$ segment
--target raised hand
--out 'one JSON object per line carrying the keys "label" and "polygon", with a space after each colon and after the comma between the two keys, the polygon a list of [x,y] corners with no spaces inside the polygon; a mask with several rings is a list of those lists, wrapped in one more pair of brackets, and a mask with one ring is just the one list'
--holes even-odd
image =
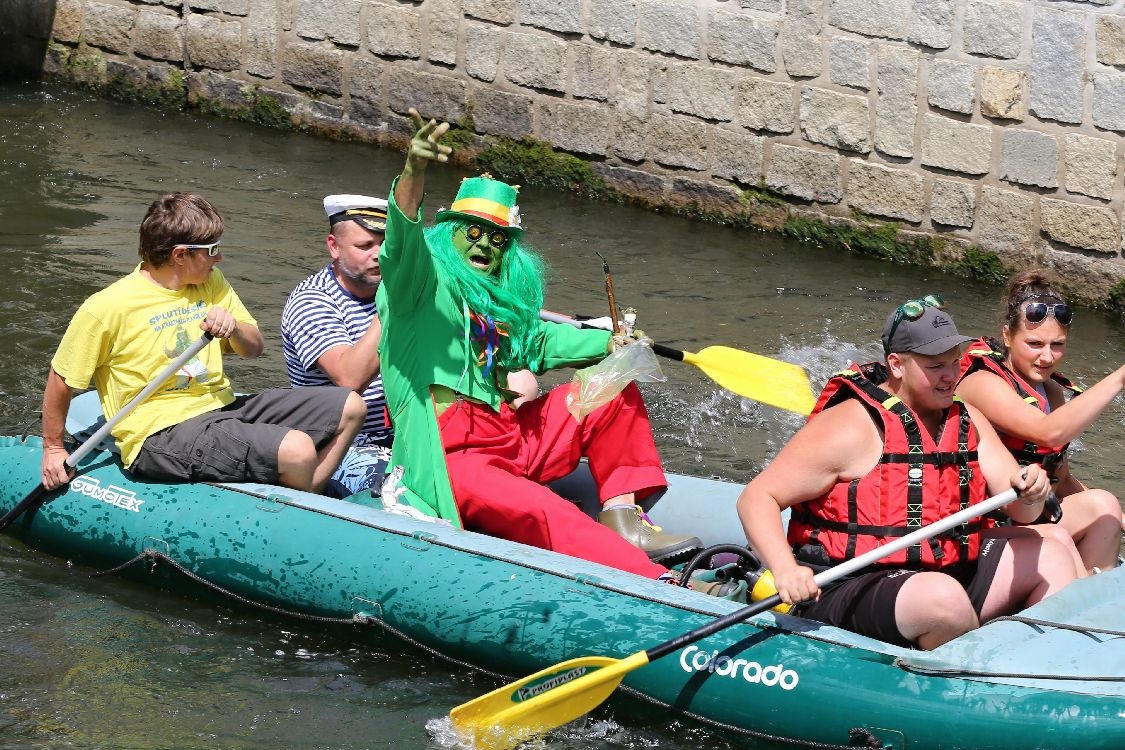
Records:
{"label": "raised hand", "polygon": [[448,123],[439,123],[435,120],[424,121],[415,108],[410,108],[408,112],[415,126],[415,133],[408,148],[405,167],[396,184],[393,195],[397,205],[404,215],[415,219],[421,205],[424,191],[424,171],[430,161],[446,162],[452,150],[450,146],[439,143],[439,139],[447,132],[450,127]]}
{"label": "raised hand", "polygon": [[450,146],[439,143],[440,138],[449,130],[450,126],[447,122],[438,123],[434,118],[426,122],[414,108],[410,108],[408,112],[414,124],[416,132],[412,138],[409,146],[405,174],[411,174],[423,170],[429,161],[448,162],[448,155],[453,151]]}

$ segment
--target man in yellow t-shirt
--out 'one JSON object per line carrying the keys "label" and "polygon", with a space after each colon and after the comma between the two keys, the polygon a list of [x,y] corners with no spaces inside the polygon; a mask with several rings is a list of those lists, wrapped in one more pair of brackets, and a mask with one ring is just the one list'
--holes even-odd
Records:
{"label": "man in yellow t-shirt", "polygon": [[258,481],[314,491],[321,490],[362,424],[367,409],[358,394],[343,388],[271,389],[257,395],[236,397],[223,369],[223,352],[257,358],[264,346],[256,322],[216,266],[223,259],[218,247],[224,224],[217,210],[204,198],[187,192],[163,195],[151,204],[140,226],[140,263],[132,273],[89,297],[75,313],[52,360],[43,405],[44,447],[41,479],[48,490],[70,481],[62,435],[73,389],[83,390],[94,384],[108,420],[205,331],[220,341],[204,348],[112,429],[125,466],[136,474],[154,479],[204,481]]}

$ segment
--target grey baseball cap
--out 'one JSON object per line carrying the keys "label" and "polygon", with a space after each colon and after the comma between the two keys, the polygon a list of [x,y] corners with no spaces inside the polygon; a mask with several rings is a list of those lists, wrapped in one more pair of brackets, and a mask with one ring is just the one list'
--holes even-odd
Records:
{"label": "grey baseball cap", "polygon": [[915,319],[911,319],[897,309],[887,317],[881,338],[885,353],[898,352],[914,353],[929,356],[941,354],[953,348],[972,341],[972,337],[960,335],[952,318],[945,310],[926,305],[921,316]]}

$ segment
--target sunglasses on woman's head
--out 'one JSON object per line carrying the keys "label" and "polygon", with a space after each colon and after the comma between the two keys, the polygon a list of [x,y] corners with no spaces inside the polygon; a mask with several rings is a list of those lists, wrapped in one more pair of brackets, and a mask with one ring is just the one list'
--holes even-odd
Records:
{"label": "sunglasses on woman's head", "polygon": [[[507,244],[509,240],[508,234],[498,229],[493,229],[487,232],[489,244],[498,249],[503,249]],[[470,224],[464,230],[466,238],[473,244],[477,243],[486,233],[486,230],[478,224]]]}
{"label": "sunglasses on woman's head", "polygon": [[933,307],[939,309],[944,309],[945,305],[944,299],[939,294],[930,294],[921,298],[909,300],[903,303],[896,309],[894,321],[886,338],[890,342],[903,319],[915,320],[922,316],[926,307]]}
{"label": "sunglasses on woman's head", "polygon": [[1023,309],[1024,318],[1030,323],[1040,323],[1049,315],[1053,316],[1058,323],[1064,326],[1069,326],[1073,319],[1073,310],[1065,303],[1059,303],[1049,304],[1041,302],[1033,302],[1026,305]]}
{"label": "sunglasses on woman's head", "polygon": [[220,252],[217,248],[221,244],[220,240],[213,243],[197,244],[185,244],[179,245],[190,251],[199,250],[206,250],[208,255],[211,257],[217,256]]}

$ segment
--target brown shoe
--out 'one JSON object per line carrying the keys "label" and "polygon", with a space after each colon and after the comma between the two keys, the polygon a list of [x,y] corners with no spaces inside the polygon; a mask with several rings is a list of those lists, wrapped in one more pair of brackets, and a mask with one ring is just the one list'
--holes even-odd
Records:
{"label": "brown shoe", "polygon": [[649,522],[640,507],[624,505],[603,510],[598,516],[598,522],[612,529],[628,541],[647,553],[651,560],[666,565],[670,565],[687,560],[702,548],[701,540],[697,537],[667,534]]}

